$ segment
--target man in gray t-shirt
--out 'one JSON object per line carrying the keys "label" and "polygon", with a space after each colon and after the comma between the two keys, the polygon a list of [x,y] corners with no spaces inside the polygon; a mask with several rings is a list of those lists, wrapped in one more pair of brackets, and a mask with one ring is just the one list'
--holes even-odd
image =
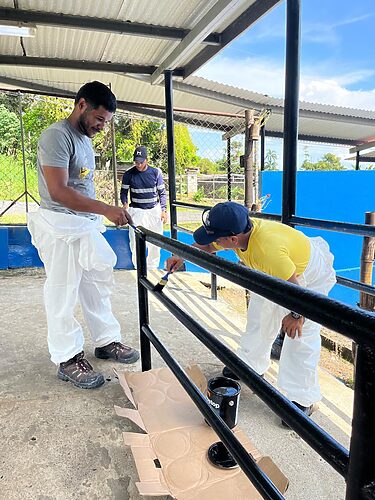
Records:
{"label": "man in gray t-shirt", "polygon": [[[66,119],[52,125],[43,132],[38,143],[37,159],[39,192],[41,199],[41,207],[59,212],[76,214],[76,212],[64,206],[60,203],[52,200],[46,182],[42,165],[53,165],[54,168],[62,168],[66,169],[68,164],[68,186],[75,189],[85,196],[95,200],[95,191],[93,179],[93,175],[95,167],[95,162],[94,153],[91,140],[85,135],[81,133]],[[89,212],[80,212],[79,215],[84,216],[90,216]]]}
{"label": "man in gray t-shirt", "polygon": [[104,228],[97,215],[105,216],[118,226],[127,224],[130,218],[126,210],[96,200],[93,179],[95,164],[91,138],[103,129],[105,123],[110,121],[116,109],[116,98],[107,86],[99,82],[90,82],[82,87],[76,95],[74,110],[68,118],[51,126],[43,132],[39,140],[37,157],[39,189],[41,200],[41,206],[36,213],[29,214],[28,225],[34,243],[44,264],[47,277],[44,289],[44,297],[48,328],[48,343],[51,359],[58,367],[58,377],[82,388],[96,388],[104,383],[103,375],[95,371],[85,358],[83,350],[84,338],[81,326],[74,317],[75,304],[80,301],[86,322],[92,339],[96,345],[95,356],[101,359],[111,359],[123,363],[133,363],[140,357],[137,351],[121,343],[120,326],[112,312],[109,298],[113,282],[113,267],[117,258],[101,233]]}

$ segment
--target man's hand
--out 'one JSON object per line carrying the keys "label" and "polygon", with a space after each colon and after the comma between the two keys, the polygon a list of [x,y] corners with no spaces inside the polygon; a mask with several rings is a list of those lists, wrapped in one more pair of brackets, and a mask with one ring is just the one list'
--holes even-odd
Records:
{"label": "man's hand", "polygon": [[131,218],[124,208],[117,207],[115,206],[107,205],[107,207],[105,210],[103,215],[117,226],[123,226],[127,224],[131,221]]}
{"label": "man's hand", "polygon": [[168,215],[166,211],[162,211],[161,215],[161,219],[163,223],[166,223],[168,219]]}
{"label": "man's hand", "polygon": [[291,315],[290,313],[282,319],[282,329],[288,336],[289,337],[293,339],[297,336],[297,337],[301,337],[302,335],[302,329],[305,319],[302,315],[299,319],[294,319]]}
{"label": "man's hand", "polygon": [[166,270],[173,272],[180,268],[182,265],[184,261],[183,259],[177,256],[171,256],[171,257],[167,259],[165,266]]}

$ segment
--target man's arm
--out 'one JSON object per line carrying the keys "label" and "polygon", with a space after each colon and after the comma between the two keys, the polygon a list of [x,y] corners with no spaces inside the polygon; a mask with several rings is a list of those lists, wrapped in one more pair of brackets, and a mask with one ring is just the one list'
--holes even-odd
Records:
{"label": "man's arm", "polygon": [[[171,257],[167,259],[166,264],[165,266],[167,270],[169,270],[173,272],[179,269],[182,265],[184,261],[183,259],[175,255],[172,255]],[[191,246],[198,248],[209,253],[215,253],[218,251],[213,244],[205,245],[200,245],[194,242]]]}
{"label": "man's arm", "polygon": [[125,207],[126,208],[128,208],[128,193],[130,186],[130,176],[128,172],[125,172],[123,175],[120,193],[120,197],[121,201]]}
{"label": "man's arm", "polygon": [[163,222],[167,222],[167,204],[166,191],[164,182],[161,171],[160,169],[157,169],[157,176],[156,185],[160,203],[162,212],[161,218]]}
{"label": "man's arm", "polygon": [[[305,319],[301,314],[299,318],[292,317],[298,314],[291,312],[283,318],[282,323],[282,329],[289,337],[293,339],[297,336],[298,337],[302,337],[302,329]],[[299,285],[298,279],[296,273],[294,272],[291,277],[286,281],[288,281],[294,284]]]}
{"label": "man's arm", "polygon": [[124,225],[128,223],[127,213],[124,209],[117,207],[92,199],[81,194],[74,189],[68,186],[68,169],[64,168],[48,166],[43,165],[43,171],[49,193],[53,201],[60,203],[63,206],[75,211],[93,213],[103,215],[108,219],[117,225]]}

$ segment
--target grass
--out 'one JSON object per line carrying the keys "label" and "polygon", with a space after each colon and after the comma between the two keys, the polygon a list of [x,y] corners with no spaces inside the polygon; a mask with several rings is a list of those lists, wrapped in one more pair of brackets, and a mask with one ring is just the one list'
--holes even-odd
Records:
{"label": "grass", "polygon": [[[13,200],[22,194],[25,188],[24,183],[23,165],[21,160],[13,157],[0,154],[0,200]],[[31,168],[29,167],[26,169],[28,190],[35,198],[39,199],[38,190],[38,181],[36,168]]]}

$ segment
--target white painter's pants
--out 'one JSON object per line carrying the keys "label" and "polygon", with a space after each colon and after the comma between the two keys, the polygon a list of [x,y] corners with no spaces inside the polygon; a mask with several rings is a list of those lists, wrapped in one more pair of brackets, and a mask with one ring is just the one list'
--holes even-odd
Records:
{"label": "white painter's pants", "polygon": [[[320,332],[321,326],[306,318],[302,331],[302,337],[292,339],[285,335],[279,366],[278,385],[288,398],[304,406],[309,406],[321,399],[317,370],[320,356]],[[238,355],[258,373],[262,374],[270,367],[270,354],[273,342],[280,330],[282,320],[290,311],[268,300],[261,296],[251,292],[246,332],[241,339],[241,345]],[[316,238],[310,238],[311,248],[311,257],[305,272],[297,278],[300,285],[320,293],[327,295],[336,282],[336,276],[333,267],[333,256],[329,250],[328,244],[321,237]]]}
{"label": "white painter's pants", "polygon": [[37,249],[40,257],[44,264],[47,277],[44,288],[44,298],[48,329],[48,343],[51,360],[57,364],[67,361],[83,350],[84,340],[82,328],[74,316],[75,307],[79,299],[91,337],[97,347],[101,347],[115,341],[121,341],[120,327],[111,310],[110,296],[113,286],[113,267],[116,262],[116,255],[101,233],[106,230],[98,217],[94,220],[79,216],[55,212],[40,208],[37,212],[28,214],[28,227],[32,237],[32,242]]}
{"label": "white painter's pants", "polygon": [[[159,204],[150,209],[145,209],[129,207],[128,211],[133,220],[134,226],[143,226],[143,227],[159,234],[163,234],[163,222],[161,219],[161,206]],[[147,267],[149,270],[158,268],[160,260],[160,247],[147,243]],[[136,241],[134,230],[129,226],[129,232],[130,248],[132,255],[132,260],[134,268],[137,269],[136,252]]]}

